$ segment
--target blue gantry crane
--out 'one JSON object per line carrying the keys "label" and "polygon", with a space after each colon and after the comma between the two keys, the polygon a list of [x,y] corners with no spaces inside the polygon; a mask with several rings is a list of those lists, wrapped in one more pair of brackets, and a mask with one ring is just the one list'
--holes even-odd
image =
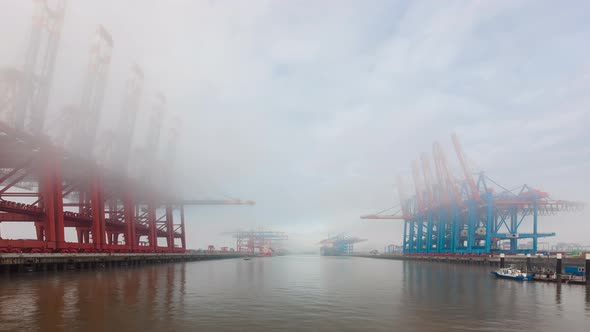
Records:
{"label": "blue gantry crane", "polygon": [[452,141],[464,178],[458,178],[453,175],[440,144],[434,142],[432,153],[436,178],[432,175],[428,155],[422,154],[420,160],[412,162],[412,172],[416,194],[408,199],[405,194],[400,176],[397,184],[400,202],[395,213],[383,213],[361,216],[362,219],[394,219],[403,220],[404,227],[403,250],[405,254],[471,254],[475,255],[497,253],[536,253],[538,248],[538,238],[555,236],[555,233],[541,233],[538,229],[538,220],[540,216],[553,215],[560,212],[580,210],[585,206],[579,202],[552,199],[548,193],[529,186],[523,185],[511,190],[504,188],[481,171],[474,177],[467,164],[464,152],[457,136],[453,133]]}

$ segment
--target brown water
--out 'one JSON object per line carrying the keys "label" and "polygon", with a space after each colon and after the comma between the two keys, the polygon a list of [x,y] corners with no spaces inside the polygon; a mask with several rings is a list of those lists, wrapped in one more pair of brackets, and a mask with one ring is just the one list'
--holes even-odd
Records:
{"label": "brown water", "polygon": [[538,283],[522,283],[491,278],[488,268],[432,263],[410,262],[348,257],[286,256],[270,258],[257,258],[247,261],[239,259],[95,271],[36,273],[0,278],[0,331],[292,331],[503,331],[507,330],[530,331],[590,331],[590,291],[587,287]]}

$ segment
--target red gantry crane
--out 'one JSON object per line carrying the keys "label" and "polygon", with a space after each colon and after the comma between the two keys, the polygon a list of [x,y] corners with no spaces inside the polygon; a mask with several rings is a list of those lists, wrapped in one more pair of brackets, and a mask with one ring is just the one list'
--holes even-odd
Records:
{"label": "red gantry crane", "polygon": [[[108,155],[98,155],[99,164],[91,158],[95,148],[95,140],[111,58],[112,38],[104,28],[99,26],[96,40],[92,47],[87,75],[83,85],[83,96],[79,107],[72,107],[63,114],[62,120],[69,119],[73,127],[83,129],[69,132],[59,147],[42,134],[46,109],[65,9],[65,1],[58,1],[56,6],[49,6],[46,1],[36,0],[36,11],[23,71],[12,68],[0,70],[0,223],[20,223],[34,226],[35,239],[15,239],[0,233],[0,252],[45,252],[49,253],[112,252],[184,252],[186,248],[184,205],[253,205],[255,202],[232,199],[224,200],[186,200],[179,198],[171,181],[172,173],[167,171],[161,181],[141,181],[127,175],[127,162],[143,79],[141,71],[134,67],[124,99],[120,124],[115,133],[117,140],[112,166],[103,164]],[[148,166],[147,179],[155,178],[158,162],[159,135],[165,99],[160,94],[155,107],[156,114],[150,122],[148,145],[150,152],[142,162]],[[173,212],[180,209],[180,220],[175,220]],[[71,231],[76,235],[74,241],[67,236]],[[166,160],[173,161],[173,156],[167,155]],[[171,146],[168,152],[174,152],[175,148]]]}

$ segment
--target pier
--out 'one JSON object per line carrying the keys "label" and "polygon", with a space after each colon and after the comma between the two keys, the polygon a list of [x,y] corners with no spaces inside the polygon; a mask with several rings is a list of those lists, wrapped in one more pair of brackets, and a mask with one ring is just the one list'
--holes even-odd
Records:
{"label": "pier", "polygon": [[149,253],[145,254],[131,253],[102,253],[80,254],[62,254],[58,253],[46,254],[28,254],[24,253],[14,254],[0,254],[0,273],[7,274],[41,271],[63,271],[108,268],[138,266],[149,264],[155,264],[213,260],[243,258],[250,255],[242,253],[229,252],[225,253],[220,252],[212,253],[204,252],[206,253]]}
{"label": "pier", "polygon": [[[385,254],[378,255],[364,254],[355,254],[351,256],[360,257],[382,259],[414,261],[432,262],[475,265],[481,265],[495,267],[502,267],[511,265],[524,267],[530,271],[535,271],[538,276],[534,281],[555,282],[559,280],[563,283],[580,284],[590,285],[590,254],[586,254],[585,256],[565,257],[560,254],[553,256],[534,256],[512,255],[484,256],[459,256],[417,255]],[[565,267],[577,267],[581,273],[577,275],[567,273]],[[540,271],[550,271],[553,273],[548,276],[546,272]],[[541,274],[546,277],[540,278]]]}

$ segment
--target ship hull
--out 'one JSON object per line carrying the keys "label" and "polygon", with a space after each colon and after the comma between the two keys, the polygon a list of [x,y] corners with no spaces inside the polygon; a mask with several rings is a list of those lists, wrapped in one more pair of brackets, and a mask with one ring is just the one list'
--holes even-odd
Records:
{"label": "ship hull", "polygon": [[528,281],[532,280],[532,277],[531,276],[527,276],[517,275],[519,276],[506,275],[493,271],[494,272],[490,272],[498,278],[502,279],[506,279],[520,281]]}

